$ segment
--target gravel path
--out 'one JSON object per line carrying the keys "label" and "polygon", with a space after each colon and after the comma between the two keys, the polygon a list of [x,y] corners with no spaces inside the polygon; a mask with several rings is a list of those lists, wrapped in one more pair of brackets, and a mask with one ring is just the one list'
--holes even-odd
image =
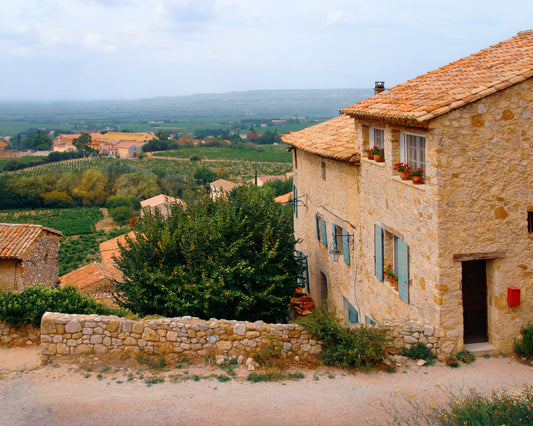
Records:
{"label": "gravel path", "polygon": [[[251,383],[244,380],[248,373],[242,366],[237,372],[237,379],[219,383],[215,375],[225,374],[219,367],[204,365],[187,365],[165,371],[153,371],[122,363],[110,365],[96,357],[74,362],[58,362],[40,366],[39,347],[0,349],[0,425],[165,425],[169,424],[206,425],[281,425],[307,424],[350,425],[369,424],[376,425],[393,424],[393,418],[386,413],[381,404],[406,412],[409,408],[406,402],[412,392],[413,399],[426,405],[442,403],[448,399],[448,390],[459,393],[471,387],[486,394],[496,389],[521,390],[525,384],[533,385],[533,368],[506,358],[477,359],[473,364],[454,369],[442,364],[426,367],[410,365],[398,369],[397,373],[374,372],[353,374],[336,369],[301,370],[305,376],[303,380],[268,383]],[[154,377],[165,381],[150,385]],[[198,381],[190,380],[195,374]]]}

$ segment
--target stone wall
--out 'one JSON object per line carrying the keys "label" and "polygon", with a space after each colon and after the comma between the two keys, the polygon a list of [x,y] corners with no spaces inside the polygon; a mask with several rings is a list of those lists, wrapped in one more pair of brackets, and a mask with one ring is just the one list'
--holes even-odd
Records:
{"label": "stone wall", "polygon": [[3,344],[18,345],[34,343],[39,343],[40,337],[40,328],[29,324],[25,325],[15,328],[7,324],[0,322],[0,343]]}
{"label": "stone wall", "polygon": [[[302,327],[295,324],[269,324],[259,321],[253,323],[214,319],[207,321],[189,317],[134,321],[112,316],[76,315],[53,313],[47,313],[42,317],[41,330],[41,338],[42,352],[46,357],[90,353],[136,352],[143,350],[159,354],[179,354],[193,358],[207,355],[240,355],[249,356],[258,351],[262,344],[270,338],[277,339],[283,343],[283,350],[290,355],[305,358],[313,357],[321,352],[321,344]],[[392,322],[383,326],[390,328],[392,340],[388,351],[393,355],[401,348],[408,348],[421,341],[440,355],[440,338],[434,328],[418,322]]]}
{"label": "stone wall", "polygon": [[27,251],[28,254],[24,257],[22,265],[22,287],[20,290],[40,284],[49,287],[58,287],[58,263],[59,235],[44,231],[39,236]]}
{"label": "stone wall", "polygon": [[133,352],[144,350],[161,354],[175,353],[193,357],[208,355],[248,355],[257,351],[261,344],[271,337],[283,341],[283,349],[290,354],[305,357],[312,356],[320,352],[322,346],[300,326],[293,324],[269,324],[259,321],[253,323],[227,320],[201,320],[197,318],[187,317],[134,321],[112,316],[82,315],[75,315],[52,313],[45,313],[41,323],[41,342],[43,355],[50,356],[88,353]]}

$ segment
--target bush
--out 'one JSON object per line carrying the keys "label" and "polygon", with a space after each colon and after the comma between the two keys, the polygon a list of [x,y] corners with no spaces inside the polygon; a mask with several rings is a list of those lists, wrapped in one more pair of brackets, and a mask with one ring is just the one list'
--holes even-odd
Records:
{"label": "bush", "polygon": [[268,335],[264,341],[260,345],[257,352],[253,356],[254,359],[260,366],[270,368],[281,370],[286,367],[286,358],[283,349],[283,343],[278,339],[270,335]]}
{"label": "bush", "polygon": [[126,314],[124,310],[110,307],[98,302],[93,298],[78,292],[73,286],[67,286],[59,290],[40,286],[25,289],[22,293],[4,292],[0,292],[0,321],[7,323],[15,327],[26,324],[40,325],[41,318],[45,312],[55,312],[77,314],[122,315]]}
{"label": "bush", "polygon": [[533,357],[533,325],[528,326],[521,329],[521,334],[515,342],[514,350],[519,356],[524,357]]}
{"label": "bush", "polygon": [[132,208],[127,206],[120,206],[109,209],[109,214],[118,225],[123,225],[128,223],[130,218],[134,216],[134,212]]}
{"label": "bush", "polygon": [[420,359],[424,360],[429,363],[433,363],[435,361],[436,357],[430,348],[429,348],[424,344],[419,341],[416,345],[412,346],[409,350],[405,349],[402,350],[402,354],[407,357],[413,359]]}
{"label": "bush", "polygon": [[327,366],[352,367],[366,369],[381,362],[384,355],[387,344],[390,340],[388,329],[376,326],[369,326],[361,325],[355,328],[349,328],[342,325],[340,320],[332,313],[328,311],[327,306],[324,302],[311,314],[298,320],[299,324],[303,326],[322,343],[322,351],[318,356]]}

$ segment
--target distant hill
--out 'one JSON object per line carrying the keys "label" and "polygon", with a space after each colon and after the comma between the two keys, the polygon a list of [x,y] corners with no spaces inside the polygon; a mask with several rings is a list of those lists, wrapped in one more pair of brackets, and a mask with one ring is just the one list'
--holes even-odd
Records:
{"label": "distant hill", "polygon": [[167,97],[133,100],[62,102],[0,102],[0,117],[4,120],[48,120],[60,117],[67,120],[92,119],[121,119],[134,117],[139,119],[189,117],[238,117],[249,116],[253,117],[284,116],[330,117],[337,116],[340,109],[373,95],[373,89],[315,89],[311,90],[259,90],[218,94],[198,94],[185,96]]}

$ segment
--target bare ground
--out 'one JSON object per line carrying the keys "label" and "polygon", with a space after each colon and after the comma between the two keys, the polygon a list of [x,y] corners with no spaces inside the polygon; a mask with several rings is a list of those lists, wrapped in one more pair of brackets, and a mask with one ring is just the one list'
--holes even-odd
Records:
{"label": "bare ground", "polygon": [[36,346],[17,348],[0,348],[0,425],[145,425],[185,424],[190,425],[238,425],[307,424],[350,425],[369,424],[376,425],[393,424],[393,418],[385,412],[382,405],[402,411],[409,410],[409,394],[413,394],[412,400],[426,405],[442,403],[449,399],[448,391],[467,393],[470,386],[483,393],[488,393],[496,389],[520,390],[526,385],[533,385],[533,368],[507,358],[479,358],[472,364],[453,369],[443,364],[420,368],[413,364],[399,368],[396,373],[377,372],[363,373],[324,368],[299,370],[306,376],[302,380],[264,383],[251,383],[245,380],[248,373],[244,367],[238,367],[236,378],[220,383],[217,377],[227,374],[218,367],[202,362],[190,365],[186,362],[179,362],[161,370],[151,370],[145,365],[140,365],[133,359],[111,361],[97,356],[52,361],[44,366],[40,362],[40,348]]}

